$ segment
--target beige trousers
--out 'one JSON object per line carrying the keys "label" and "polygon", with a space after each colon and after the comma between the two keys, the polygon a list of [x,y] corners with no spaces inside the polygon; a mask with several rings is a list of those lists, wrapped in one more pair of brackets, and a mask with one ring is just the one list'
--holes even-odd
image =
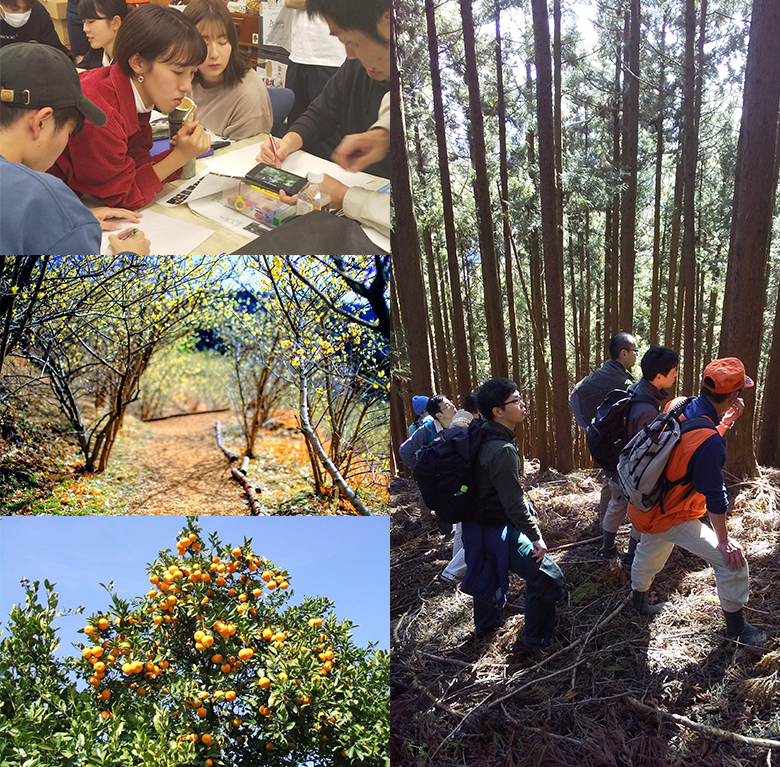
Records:
{"label": "beige trousers", "polygon": [[735,612],[747,604],[749,595],[749,573],[747,564],[740,570],[732,572],[726,565],[724,556],[717,546],[717,537],[714,531],[699,520],[686,520],[664,532],[655,534],[642,533],[633,564],[631,574],[633,590],[643,592],[648,590],[656,574],[662,570],[676,544],[709,562],[714,568],[717,590],[722,608],[728,612]]}

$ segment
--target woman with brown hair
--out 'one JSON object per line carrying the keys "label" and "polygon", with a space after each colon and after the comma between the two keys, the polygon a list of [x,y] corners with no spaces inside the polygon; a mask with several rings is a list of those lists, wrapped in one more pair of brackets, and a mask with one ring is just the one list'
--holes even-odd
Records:
{"label": "woman with brown hair", "polygon": [[171,141],[172,149],[151,157],[152,135],[150,116],[153,108],[168,114],[180,105],[192,86],[193,77],[206,57],[206,44],[192,22],[175,9],[150,4],[130,12],[119,29],[113,49],[114,64],[81,73],[81,83],[84,94],[106,113],[108,120],[103,128],[87,124],[82,132],[71,137],[66,148],[50,171],[79,194],[90,194],[109,206],[139,209],[150,203],[166,181],[178,178],[182,167],[190,160],[208,151],[210,147],[209,135],[197,121],[186,123]]}
{"label": "woman with brown hair", "polygon": [[208,48],[208,55],[195,74],[191,97],[198,107],[199,120],[211,132],[222,137],[238,140],[264,133],[270,133],[273,122],[271,103],[266,85],[252,66],[247,55],[240,50],[235,26],[229,12],[221,0],[193,0],[182,13],[196,25]]}

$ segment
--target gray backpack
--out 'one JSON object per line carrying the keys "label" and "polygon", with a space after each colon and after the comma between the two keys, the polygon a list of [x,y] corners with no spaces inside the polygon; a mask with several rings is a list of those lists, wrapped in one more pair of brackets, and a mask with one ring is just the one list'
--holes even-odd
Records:
{"label": "gray backpack", "polygon": [[703,416],[680,420],[683,410],[694,398],[690,397],[682,401],[666,413],[662,413],[650,424],[646,426],[632,438],[620,453],[617,469],[618,480],[629,503],[640,511],[649,511],[671,488],[685,480],[685,476],[673,482],[667,479],[665,471],[671,453],[683,434],[698,428],[717,429],[711,420]]}

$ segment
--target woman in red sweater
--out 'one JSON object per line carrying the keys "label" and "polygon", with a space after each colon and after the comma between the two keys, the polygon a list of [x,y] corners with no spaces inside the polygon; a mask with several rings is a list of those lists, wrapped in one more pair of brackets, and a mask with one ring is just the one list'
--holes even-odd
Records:
{"label": "woman in red sweater", "polygon": [[193,76],[207,56],[206,44],[194,24],[180,12],[170,8],[151,4],[131,12],[119,30],[114,47],[114,64],[82,73],[81,82],[84,94],[106,112],[108,119],[104,128],[89,125],[80,133],[71,137],[65,150],[50,170],[77,193],[92,195],[108,206],[138,209],[150,203],[161,190],[164,182],[178,178],[182,167],[190,160],[207,151],[210,146],[209,136],[197,121],[186,123],[171,142],[173,148],[152,158],[152,134],[149,117],[153,107],[166,114],[178,106],[191,88]]}

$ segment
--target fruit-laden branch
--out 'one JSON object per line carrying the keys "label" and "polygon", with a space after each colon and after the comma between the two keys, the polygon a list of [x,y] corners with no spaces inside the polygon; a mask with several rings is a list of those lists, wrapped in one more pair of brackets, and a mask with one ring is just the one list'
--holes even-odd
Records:
{"label": "fruit-laden branch", "polygon": [[227,458],[231,465],[230,469],[232,477],[242,486],[246,494],[251,514],[256,516],[260,514],[260,509],[255,487],[250,481],[243,470],[232,465],[239,460],[236,455],[226,448],[223,442],[221,422],[217,420],[215,427],[217,445]]}
{"label": "fruit-laden branch", "polygon": [[341,489],[343,494],[360,514],[368,516],[372,515],[349,486],[335,465],[328,456],[310,422],[308,410],[308,380],[305,368],[305,361],[301,358],[299,370],[300,412],[300,428],[308,442],[313,448],[317,456],[325,469],[331,476],[333,480]]}

